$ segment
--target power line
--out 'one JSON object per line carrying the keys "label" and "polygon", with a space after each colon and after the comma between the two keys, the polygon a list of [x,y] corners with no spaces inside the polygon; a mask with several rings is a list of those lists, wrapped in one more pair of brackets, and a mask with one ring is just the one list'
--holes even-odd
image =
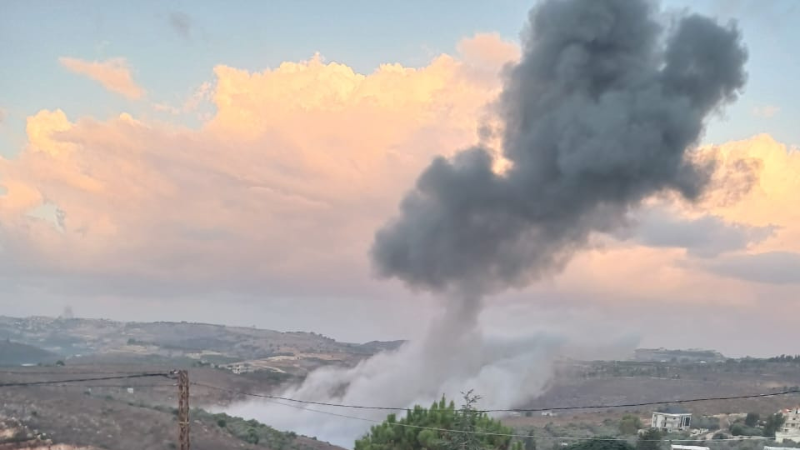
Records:
{"label": "power line", "polygon": [[31,370],[1,370],[0,375],[25,375],[29,376],[44,375],[117,375],[138,374],[142,372],[138,371],[105,371],[77,370],[70,368],[59,371],[40,371],[35,368],[31,368]]}
{"label": "power line", "polygon": [[[506,433],[489,432],[447,429],[443,428],[414,425],[396,422],[388,425],[417,429],[436,431],[442,432],[490,436],[525,438],[530,437],[526,434]],[[296,409],[328,415],[379,424],[384,422],[379,420],[324,411],[280,402],[281,401],[267,400],[267,402]],[[631,439],[625,438],[583,437],[536,436],[537,439],[562,440],[578,441],[585,440],[614,441],[628,441]],[[703,442],[707,440],[703,439],[640,439],[641,442],[660,442],[664,441],[675,442]],[[737,438],[724,438],[720,439],[714,439],[714,441],[740,441],[745,439]],[[768,438],[760,437],[761,441]],[[204,386],[198,383],[192,384],[196,384]]]}
{"label": "power line", "polygon": [[411,408],[376,406],[350,405],[331,403],[301,400],[285,397],[254,393],[242,391],[237,391],[206,384],[192,382],[191,384],[198,386],[231,393],[238,394],[272,400],[278,400],[304,404],[355,409],[379,410],[394,411],[411,411]]}
{"label": "power line", "polygon": [[145,378],[152,377],[162,377],[169,378],[170,374],[163,372],[158,372],[156,373],[142,373],[119,376],[96,377],[92,378],[83,378],[60,380],[52,380],[28,382],[1,383],[0,388],[5,387],[20,387],[46,385],[69,383],[87,382],[113,380]]}
{"label": "power line", "polygon": [[[800,393],[799,391],[791,389],[777,392],[721,397],[707,397],[687,399],[619,404],[568,406],[561,406],[545,408],[527,408],[495,409],[475,410],[479,413],[518,412],[538,412],[572,410],[591,409],[605,409],[648,406],[667,404],[690,403],[695,402],[729,400],[760,398]],[[353,405],[302,400],[278,396],[226,389],[211,385],[193,382],[194,385],[231,393],[272,400],[277,400],[303,404],[354,409],[397,411],[412,411],[412,408],[400,407]]]}
{"label": "power line", "polygon": [[479,412],[539,412],[565,410],[594,409],[605,409],[630,407],[651,406],[663,404],[678,404],[711,401],[732,400],[745,399],[762,398],[800,393],[800,390],[792,389],[769,393],[765,393],[720,397],[707,397],[662,401],[658,401],[608,405],[595,405],[571,407],[565,406],[559,407],[528,409],[494,409],[482,410]]}

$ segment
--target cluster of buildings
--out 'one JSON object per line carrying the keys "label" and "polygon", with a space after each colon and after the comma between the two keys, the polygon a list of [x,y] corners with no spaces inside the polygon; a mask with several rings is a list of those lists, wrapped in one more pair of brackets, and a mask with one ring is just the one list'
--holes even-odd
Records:
{"label": "cluster of buildings", "polygon": [[796,407],[791,409],[785,409],[779,412],[785,417],[785,422],[781,429],[776,432],[775,438],[776,442],[785,443],[789,441],[797,443],[800,443],[800,407]]}
{"label": "cluster of buildings", "polygon": [[[670,407],[652,414],[651,427],[666,432],[671,432],[687,430],[691,427],[691,413],[679,407]],[[786,419],[783,425],[775,434],[775,441],[779,443],[787,443],[792,442],[800,444],[800,406],[794,408],[782,410],[778,412]],[[682,446],[673,446],[673,450],[698,450],[690,448],[678,448]]]}

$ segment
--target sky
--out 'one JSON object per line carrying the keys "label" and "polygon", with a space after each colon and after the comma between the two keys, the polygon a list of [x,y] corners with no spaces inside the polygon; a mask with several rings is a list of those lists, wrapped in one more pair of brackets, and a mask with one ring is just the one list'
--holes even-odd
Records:
{"label": "sky", "polygon": [[[491,103],[501,90],[503,67],[519,59],[520,35],[534,1],[348,2],[303,1],[239,2],[232,6],[210,1],[66,2],[8,0],[0,18],[0,214],[0,312],[10,315],[57,315],[69,304],[77,316],[132,320],[184,320],[318,332],[350,342],[418,336],[442,307],[440,299],[376,277],[367,254],[376,229],[396,214],[399,201],[434,155],[448,156],[477,142]],[[736,103],[714,115],[697,150],[732,167],[746,163],[757,169],[758,179],[748,192],[724,192],[692,205],[669,198],[655,198],[633,215],[630,229],[617,236],[596,236],[596,245],[576,256],[564,271],[526,288],[491,296],[480,319],[486,329],[501,335],[535,331],[632,336],[643,346],[714,348],[735,356],[798,353],[795,344],[787,339],[800,299],[800,129],[795,125],[800,117],[800,59],[794,54],[800,39],[800,5],[794,0],[663,1],[664,21],[689,9],[739,26],[748,52],[748,83]]]}

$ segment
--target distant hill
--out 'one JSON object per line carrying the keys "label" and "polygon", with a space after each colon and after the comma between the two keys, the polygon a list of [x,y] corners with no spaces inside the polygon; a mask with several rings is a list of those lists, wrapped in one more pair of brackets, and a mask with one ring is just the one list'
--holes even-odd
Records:
{"label": "distant hill", "polygon": [[402,342],[371,342],[364,344],[344,343],[314,332],[283,332],[254,328],[183,322],[122,322],[100,319],[60,318],[40,317],[15,318],[0,316],[0,339],[6,338],[70,357],[77,357],[99,363],[105,360],[121,363],[128,359],[134,361],[185,358],[220,365],[238,362],[252,362],[254,367],[303,374],[316,366],[328,364],[350,364],[376,353],[397,348]]}
{"label": "distant hill", "polygon": [[675,350],[661,348],[657,349],[639,349],[635,350],[634,361],[651,362],[704,362],[708,363],[715,362],[722,362],[726,360],[725,356],[719,352],[712,350],[691,349],[685,350]]}
{"label": "distant hill", "polygon": [[4,366],[29,364],[46,363],[54,362],[58,359],[58,355],[34,346],[8,340],[0,341],[0,365]]}

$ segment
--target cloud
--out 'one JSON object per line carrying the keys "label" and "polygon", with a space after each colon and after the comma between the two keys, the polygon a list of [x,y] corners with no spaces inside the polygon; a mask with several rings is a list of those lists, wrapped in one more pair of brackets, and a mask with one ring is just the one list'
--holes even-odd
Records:
{"label": "cloud", "polygon": [[191,18],[186,14],[182,12],[172,12],[169,16],[169,23],[172,29],[181,36],[185,38],[189,38],[191,33],[192,23]]}
{"label": "cloud", "polygon": [[706,215],[696,218],[687,218],[661,208],[655,208],[644,211],[640,216],[635,228],[638,241],[643,244],[652,247],[685,248],[689,255],[704,258],[712,258],[724,253],[747,249],[750,245],[760,243],[774,234],[776,230],[774,226],[751,226],[740,223],[730,223],[718,216]]}
{"label": "cloud", "polygon": [[130,68],[127,62],[124,58],[114,58],[103,61],[89,61],[68,57],[61,57],[59,60],[60,64],[72,72],[86,76],[100,83],[108,90],[122,95],[130,99],[139,99],[145,94],[144,90],[134,82],[132,78]]}
{"label": "cloud", "polygon": [[205,104],[210,101],[213,94],[213,88],[211,82],[204,82],[195,89],[191,93],[181,106],[174,106],[163,102],[157,103],[153,103],[153,109],[160,112],[165,112],[174,115],[178,115],[197,111],[201,105]]}
{"label": "cloud", "polygon": [[753,282],[771,284],[800,284],[800,253],[784,252],[769,252],[747,255],[738,255],[707,263],[707,269],[724,276]]}
{"label": "cloud", "polygon": [[[149,297],[191,302],[214,294],[222,298],[313,298],[323,302],[366,298],[409,301],[396,284],[373,281],[366,256],[375,229],[394,213],[398,200],[433,155],[474,145],[486,113],[485,105],[499,93],[501,67],[513,51],[491,63],[464,42],[458,55],[439,55],[419,69],[389,64],[364,75],[344,64],[313,57],[258,72],[220,65],[214,69],[214,78],[197,90],[214,105],[215,114],[199,130],[144,120],[123,113],[109,119],[70,116],[58,109],[40,111],[27,118],[27,142],[18,157],[0,161],[0,274],[30,298],[52,298],[60,311],[62,295],[120,303],[119,297],[131,297],[130,305]],[[650,242],[598,240],[594,249],[572,261],[565,273],[518,294],[528,301],[563,297],[573,304],[583,302],[607,305],[662,304],[746,306],[767,299],[792,302],[790,293],[770,290],[792,285],[772,285],[733,278],[709,264],[745,255],[779,252],[800,253],[800,178],[800,152],[765,135],[704,149],[723,165],[757,164],[759,178],[741,182],[748,187],[730,198],[728,192],[718,192],[698,211],[663,199],[680,234],[672,237],[666,224],[646,222],[655,228],[641,232]],[[44,204],[59,209],[63,232],[49,221],[29,217],[29,212]],[[494,37],[478,48],[507,48],[507,43]],[[750,232],[775,227],[769,236],[752,240]],[[713,243],[700,243],[691,233],[711,237]],[[174,106],[182,111],[188,102]]]}
{"label": "cloud", "polygon": [[[44,110],[28,118],[28,146],[15,160],[0,160],[0,183],[9,190],[0,200],[0,243],[11,256],[3,259],[2,272],[48,276],[54,289],[126,295],[156,295],[214,290],[332,295],[362,292],[372,284],[364,255],[373,230],[391,211],[402,190],[424,164],[441,148],[458,149],[474,142],[481,109],[496,93],[499,80],[474,77],[468,55],[440,55],[423,68],[408,68],[396,64],[384,65],[368,75],[358,73],[342,63],[325,63],[320,56],[256,73],[218,65],[214,82],[202,85],[181,109],[192,110],[203,98],[211,98],[217,113],[199,130],[137,120],[125,113],[104,122],[89,117],[68,118],[64,112]],[[46,201],[63,212],[63,232],[44,221],[33,221],[25,212]]]}
{"label": "cloud", "polygon": [[778,114],[780,110],[780,108],[776,106],[770,105],[766,105],[753,108],[752,112],[754,116],[762,118],[772,118]]}
{"label": "cloud", "polygon": [[8,115],[7,111],[5,109],[1,108],[0,109],[0,124],[3,124]]}

